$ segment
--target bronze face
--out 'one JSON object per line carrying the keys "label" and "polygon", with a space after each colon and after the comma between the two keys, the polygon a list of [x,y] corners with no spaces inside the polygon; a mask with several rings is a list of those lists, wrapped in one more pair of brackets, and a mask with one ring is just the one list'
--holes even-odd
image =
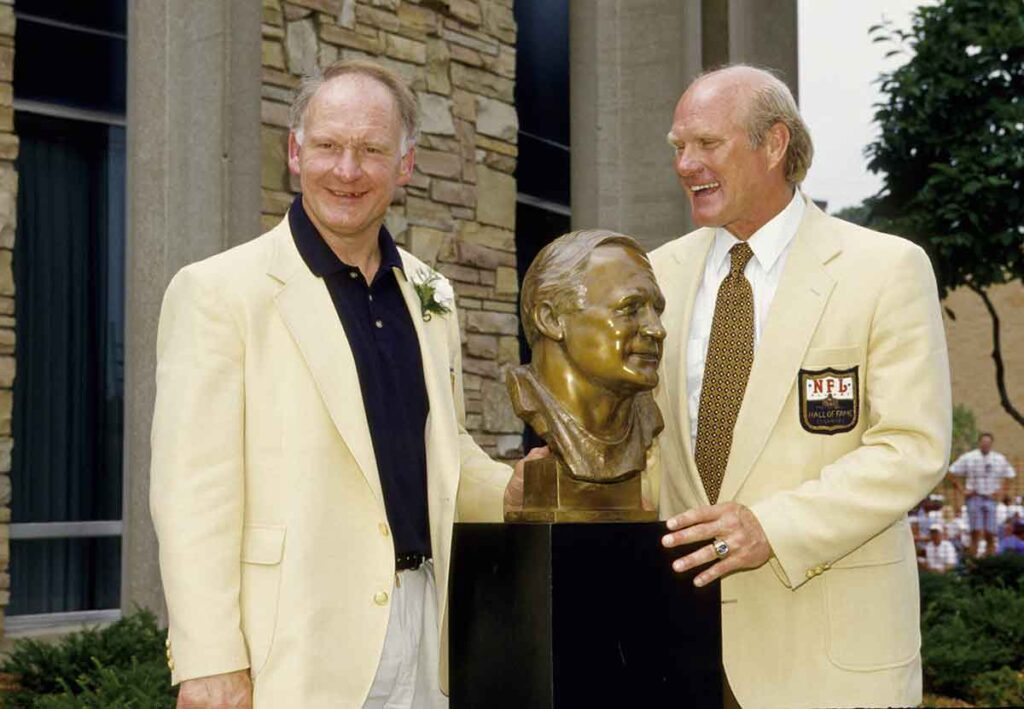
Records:
{"label": "bronze face", "polygon": [[655,280],[650,265],[643,256],[618,244],[607,244],[597,247],[591,255],[584,280],[585,292],[583,309],[561,315],[563,342],[567,365],[566,376],[584,377],[594,386],[625,395],[655,388],[658,381],[658,371],[665,331],[659,320],[665,305],[665,300]]}

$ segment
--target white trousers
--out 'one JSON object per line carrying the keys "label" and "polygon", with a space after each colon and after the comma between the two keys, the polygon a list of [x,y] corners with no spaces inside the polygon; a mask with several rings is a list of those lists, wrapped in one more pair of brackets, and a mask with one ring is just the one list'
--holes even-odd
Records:
{"label": "white trousers", "polygon": [[428,560],[419,569],[399,572],[391,598],[389,621],[382,655],[373,683],[363,709],[448,709],[448,699],[439,688],[439,633],[436,590],[432,560]]}

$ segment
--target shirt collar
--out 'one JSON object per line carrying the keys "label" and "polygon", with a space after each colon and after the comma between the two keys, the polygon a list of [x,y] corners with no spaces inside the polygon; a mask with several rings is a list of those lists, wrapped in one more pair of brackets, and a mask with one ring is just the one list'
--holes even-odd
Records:
{"label": "shirt collar", "polygon": [[[805,211],[805,203],[800,190],[794,190],[794,194],[787,206],[753,234],[747,241],[760,267],[766,272],[770,271],[796,234]],[[723,227],[717,227],[715,231],[715,238],[711,256],[711,263],[716,270],[721,269],[732,247],[740,241]]]}
{"label": "shirt collar", "polygon": [[[314,275],[320,277],[340,271],[352,269],[356,267],[344,262],[336,256],[310,219],[302,203],[302,195],[298,194],[295,198],[288,212],[289,225],[297,248],[303,260]],[[378,237],[381,260],[378,275],[389,272],[396,268],[404,273],[401,257],[395,242],[385,226],[381,225]]]}

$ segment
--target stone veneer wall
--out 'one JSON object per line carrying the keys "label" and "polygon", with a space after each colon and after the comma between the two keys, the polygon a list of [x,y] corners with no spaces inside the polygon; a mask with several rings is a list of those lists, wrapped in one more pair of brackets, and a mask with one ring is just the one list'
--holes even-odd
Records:
{"label": "stone veneer wall", "polygon": [[13,83],[15,20],[12,0],[0,0],[0,635],[3,629],[2,610],[8,605],[10,596],[9,551],[9,525],[11,517],[11,473],[13,388],[15,372],[15,293],[12,259],[15,234],[18,181],[15,163],[18,153],[18,139],[14,131]]}
{"label": "stone veneer wall", "polygon": [[504,370],[519,363],[515,239],[517,119],[513,104],[516,29],[511,0],[263,0],[262,51],[262,215],[264,228],[279,222],[298,187],[286,168],[288,106],[300,76],[339,58],[374,58],[400,73],[417,93],[421,111],[421,135],[417,145],[416,170],[411,183],[397,192],[386,223],[398,242],[449,278],[455,287],[463,336],[467,428],[488,452],[508,459],[520,455],[522,425],[510,407],[504,384]]}

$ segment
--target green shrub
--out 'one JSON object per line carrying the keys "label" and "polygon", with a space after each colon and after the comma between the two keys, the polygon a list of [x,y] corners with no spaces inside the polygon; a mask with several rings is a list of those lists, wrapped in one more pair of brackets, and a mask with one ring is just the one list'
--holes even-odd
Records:
{"label": "green shrub", "polygon": [[952,574],[921,573],[922,607],[922,658],[925,687],[928,692],[959,698],[989,706],[1021,704],[1013,699],[1021,689],[1020,676],[1010,668],[1024,668],[1024,594],[1021,586],[1009,585],[1006,581],[1016,578],[1017,568],[1013,563],[1005,564],[997,559],[967,569],[962,577]]}
{"label": "green shrub", "polygon": [[956,404],[952,410],[952,424],[951,461],[956,459],[960,455],[974,448],[979,438],[979,433],[973,411],[964,404]]}
{"label": "green shrub", "polygon": [[1011,553],[983,557],[979,559],[968,558],[965,563],[965,577],[972,586],[979,587],[998,585],[1008,588],[1024,588],[1024,555]]}
{"label": "green shrub", "polygon": [[69,634],[53,644],[29,639],[17,641],[11,655],[0,666],[0,671],[16,676],[19,688],[3,696],[3,706],[52,709],[67,707],[137,707],[147,709],[173,705],[174,698],[165,656],[165,632],[158,628],[155,615],[143,609],[104,628],[91,629]]}
{"label": "green shrub", "polygon": [[919,574],[919,578],[921,605],[922,611],[943,595],[962,593],[963,580],[955,573],[943,573],[921,570]]}
{"label": "green shrub", "polygon": [[983,673],[975,678],[972,683],[972,692],[974,700],[981,706],[1024,706],[1024,674],[1006,667],[997,670]]}
{"label": "green shrub", "polygon": [[31,706],[35,709],[173,709],[176,699],[169,689],[169,678],[164,664],[155,662],[139,663],[135,661],[128,667],[96,667],[94,673],[79,678],[77,688],[69,688],[60,694],[46,695],[36,698]]}

